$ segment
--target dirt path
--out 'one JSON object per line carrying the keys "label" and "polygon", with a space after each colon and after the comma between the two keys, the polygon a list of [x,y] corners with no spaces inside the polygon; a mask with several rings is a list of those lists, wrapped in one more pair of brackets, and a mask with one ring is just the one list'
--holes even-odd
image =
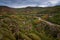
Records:
{"label": "dirt path", "polygon": [[52,23],[48,21],[41,19],[43,18],[38,17],[39,20],[42,21],[51,26],[59,26],[60,28],[60,25]]}

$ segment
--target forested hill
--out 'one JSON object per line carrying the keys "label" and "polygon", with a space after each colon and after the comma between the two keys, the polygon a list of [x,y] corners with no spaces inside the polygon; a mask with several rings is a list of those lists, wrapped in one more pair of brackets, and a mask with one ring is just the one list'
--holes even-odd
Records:
{"label": "forested hill", "polygon": [[60,40],[60,6],[50,7],[44,7],[46,8],[38,7],[33,7],[19,8],[12,8],[5,6],[0,6],[0,40]]}

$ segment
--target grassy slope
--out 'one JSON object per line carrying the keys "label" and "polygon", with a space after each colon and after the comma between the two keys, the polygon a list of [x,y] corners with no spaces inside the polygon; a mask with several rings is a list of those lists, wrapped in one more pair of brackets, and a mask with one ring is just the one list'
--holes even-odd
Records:
{"label": "grassy slope", "polygon": [[[58,6],[57,7],[50,7],[50,8],[38,8],[37,6],[36,8],[29,7],[24,9],[24,8],[23,9],[10,9],[10,8],[6,8],[5,6],[4,8],[0,9],[0,40],[60,40],[58,36],[60,31],[59,31],[60,29],[58,29],[58,27],[53,27],[53,26],[50,27],[49,25],[45,24],[44,22],[39,22],[39,20],[36,17],[41,17],[42,19],[48,20],[48,21],[55,22],[56,21],[56,24],[57,22],[60,22],[59,20],[60,20],[58,17],[58,16],[55,16],[57,14],[59,15],[60,14],[60,11],[59,10],[60,10],[60,7]],[[44,15],[31,15],[31,14],[44,14]],[[28,14],[28,15],[24,15],[24,14]],[[52,16],[52,17],[49,17],[49,16]],[[49,20],[48,20],[48,17],[49,17]],[[5,10],[7,9],[8,11]],[[4,9],[4,8],[6,8],[6,9]],[[16,10],[15,12],[14,10]],[[49,16],[47,14],[49,14]],[[53,15],[50,15],[53,14]],[[55,20],[58,20],[58,21]],[[56,17],[54,18],[54,17]],[[3,10],[2,9],[3,9]],[[2,10],[2,11],[1,11]],[[11,11],[12,10],[12,11]],[[54,15],[55,14],[55,15]],[[54,15],[54,16],[53,15]],[[57,18],[57,19],[56,19]]]}

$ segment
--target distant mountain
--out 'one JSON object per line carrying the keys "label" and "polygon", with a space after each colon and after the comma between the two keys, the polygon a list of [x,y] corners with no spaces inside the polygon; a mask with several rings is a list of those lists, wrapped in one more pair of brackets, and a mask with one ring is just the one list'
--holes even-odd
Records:
{"label": "distant mountain", "polygon": [[12,8],[5,6],[0,6],[0,14],[16,14],[15,10]]}
{"label": "distant mountain", "polygon": [[58,12],[60,12],[59,9],[60,11],[60,6],[55,6],[53,7],[43,7],[45,8],[41,7],[32,7],[20,8],[16,8],[16,10],[19,14],[21,12],[23,14],[52,14],[53,13],[54,14]]}

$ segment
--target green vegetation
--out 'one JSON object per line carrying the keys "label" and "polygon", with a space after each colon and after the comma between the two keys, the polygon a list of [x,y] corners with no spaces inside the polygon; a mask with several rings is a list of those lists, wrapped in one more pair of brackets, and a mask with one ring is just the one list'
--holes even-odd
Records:
{"label": "green vegetation", "polygon": [[43,8],[35,7],[29,7],[25,8],[15,9],[3,6],[1,6],[0,9],[0,40],[60,40],[60,26],[56,26],[54,25],[52,26],[48,24],[43,21],[42,21],[38,18],[42,18],[40,19],[50,22],[54,24],[60,25],[60,6],[52,7]]}
{"label": "green vegetation", "polygon": [[55,15],[50,18],[48,18],[48,21],[52,21],[51,22],[56,24],[60,24],[60,14],[57,14]]}

